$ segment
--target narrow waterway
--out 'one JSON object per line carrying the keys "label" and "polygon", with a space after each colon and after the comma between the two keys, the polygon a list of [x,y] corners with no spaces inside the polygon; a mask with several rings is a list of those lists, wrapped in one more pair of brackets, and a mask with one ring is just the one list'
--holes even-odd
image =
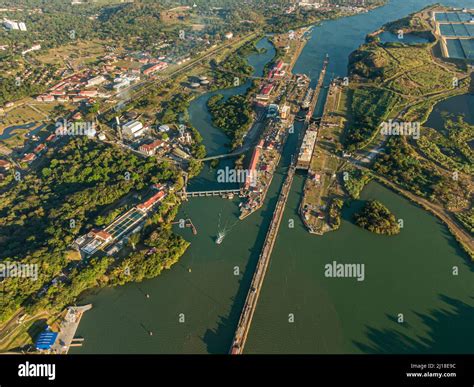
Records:
{"label": "narrow waterway", "polygon": [[28,123],[28,124],[12,126],[5,128],[1,134],[0,135],[0,140],[5,140],[9,139],[17,134],[21,132],[25,132],[26,130],[26,137],[30,137],[30,136],[34,135],[46,126],[43,124],[39,124],[35,122]]}
{"label": "narrow waterway", "polygon": [[[351,214],[362,204],[359,200],[345,210],[340,231],[320,237],[310,235],[304,230],[297,213],[303,182],[303,176],[296,176],[246,347],[247,353],[343,353],[472,352],[474,313],[473,305],[474,285],[472,267],[447,230],[437,219],[380,185],[372,183],[363,192],[362,200],[378,198],[405,222],[402,234],[394,237],[378,236],[355,227],[351,221]],[[198,229],[198,236],[193,236],[189,230],[175,230],[193,243],[179,263],[156,279],[113,289],[104,289],[80,301],[94,303],[94,308],[83,317],[78,333],[86,338],[83,348],[74,348],[71,353],[224,353],[228,351],[287,166],[296,144],[296,137],[291,135],[262,210],[241,222],[237,222],[238,210],[237,202],[218,198],[193,198],[182,207],[179,217],[191,217]],[[327,52],[330,56],[329,75],[346,75],[348,55],[364,41],[365,35],[387,22],[405,16],[430,4],[429,0],[397,0],[369,13],[327,22],[313,29],[312,36],[296,65],[295,72],[306,73],[316,80]],[[205,106],[208,95],[195,100],[190,108],[190,117],[203,136],[209,154],[220,151],[229,140],[212,126]],[[324,277],[324,265],[332,262],[365,264],[365,281]],[[214,244],[219,223],[226,223],[231,230],[221,245]],[[213,172],[205,169],[196,182],[213,181]],[[452,6],[468,6],[472,1],[445,1]],[[459,275],[453,276],[453,267],[458,267]],[[401,313],[405,322],[398,323]]]}

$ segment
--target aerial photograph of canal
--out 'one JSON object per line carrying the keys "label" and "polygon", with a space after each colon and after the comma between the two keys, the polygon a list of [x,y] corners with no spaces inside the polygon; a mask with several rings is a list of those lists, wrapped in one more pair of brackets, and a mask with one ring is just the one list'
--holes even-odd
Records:
{"label": "aerial photograph of canal", "polygon": [[474,2],[470,0],[251,0],[0,0],[0,353],[58,355],[216,354],[220,355],[474,355]]}

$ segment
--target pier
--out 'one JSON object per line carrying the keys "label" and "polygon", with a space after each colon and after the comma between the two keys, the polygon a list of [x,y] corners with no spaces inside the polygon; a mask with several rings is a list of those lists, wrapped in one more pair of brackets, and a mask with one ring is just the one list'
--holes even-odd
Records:
{"label": "pier", "polygon": [[[184,227],[186,227],[191,228],[193,235],[197,235],[198,233],[197,229],[194,224],[190,218],[188,218],[184,220]],[[180,227],[183,227],[183,220],[179,220],[181,221],[177,221],[170,223],[174,225],[179,223]]]}
{"label": "pier", "polygon": [[292,184],[295,173],[295,166],[293,160],[282,188],[280,194],[263,246],[252,281],[251,285],[246,298],[234,336],[233,342],[230,350],[230,354],[242,354],[245,346],[246,341],[256,307],[267,269],[269,264],[272,251],[277,237],[287,200]]}
{"label": "pier", "polygon": [[92,304],[88,304],[90,305],[69,307],[67,311],[66,315],[64,319],[61,323],[58,337],[56,341],[52,347],[52,353],[59,354],[67,354],[70,348],[73,347],[82,346],[84,339],[82,338],[76,338],[74,337],[78,328],[79,324],[84,313],[92,308]]}

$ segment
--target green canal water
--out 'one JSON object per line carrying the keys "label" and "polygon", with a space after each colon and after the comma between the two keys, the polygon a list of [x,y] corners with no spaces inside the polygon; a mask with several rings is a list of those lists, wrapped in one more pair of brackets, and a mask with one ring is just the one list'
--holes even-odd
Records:
{"label": "green canal water", "polygon": [[[296,176],[246,346],[246,353],[419,353],[472,352],[474,347],[474,283],[473,268],[445,227],[433,216],[376,183],[371,183],[364,191],[361,199],[345,209],[340,230],[321,237],[307,234],[297,214],[304,178]],[[284,176],[297,141],[297,135],[291,135],[263,208],[242,222],[238,222],[238,202],[218,198],[196,198],[183,205],[179,217],[191,217],[198,230],[196,237],[188,230],[175,230],[192,243],[178,264],[155,279],[118,288],[100,290],[83,298],[80,302],[90,302],[95,305],[82,319],[78,334],[86,338],[84,347],[72,349],[71,353],[227,353],[237,323]],[[365,35],[387,22],[407,15],[429,4],[426,0],[394,1],[370,13],[323,23],[315,29],[295,68],[295,72],[304,72],[316,80],[326,53],[331,57],[329,74],[346,75],[348,54],[363,42]],[[392,237],[377,236],[358,228],[351,223],[351,215],[366,199],[381,199],[404,223],[402,234]],[[224,150],[227,139],[210,123],[204,96],[192,103],[189,116],[202,133],[210,154]],[[360,282],[350,278],[325,278],[324,265],[333,262],[365,264],[365,280]],[[215,171],[206,168],[191,184],[196,187],[215,186]],[[218,224],[227,224],[230,231],[221,245],[215,245]],[[469,1],[455,0],[444,4],[467,7]],[[271,51],[267,50],[264,57],[256,56],[262,63],[271,60]],[[246,91],[243,86],[226,92],[231,94]],[[458,267],[458,276],[453,276],[453,267]],[[399,314],[403,314],[404,322],[398,323]]]}

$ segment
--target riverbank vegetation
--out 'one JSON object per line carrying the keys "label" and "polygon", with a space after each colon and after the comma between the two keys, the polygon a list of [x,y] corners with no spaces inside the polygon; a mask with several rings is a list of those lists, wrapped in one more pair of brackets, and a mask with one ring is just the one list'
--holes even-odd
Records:
{"label": "riverbank vegetation", "polygon": [[333,230],[338,230],[340,226],[341,222],[341,218],[342,210],[344,203],[343,199],[338,198],[334,198],[331,202],[328,213],[329,218],[328,221],[329,225],[332,229]]}
{"label": "riverbank vegetation", "polygon": [[348,171],[344,172],[343,179],[343,184],[344,188],[352,199],[359,199],[361,193],[364,188],[372,179],[372,177],[370,173],[366,171],[362,171],[358,169]]}
{"label": "riverbank vegetation", "polygon": [[474,235],[474,208],[471,208],[467,210],[462,212],[455,213],[455,215],[459,222],[473,235]]}
{"label": "riverbank vegetation", "polygon": [[377,234],[394,235],[400,233],[400,226],[398,223],[396,217],[380,202],[375,200],[373,201],[368,201],[360,212],[355,214],[354,217],[355,223],[360,227]]}
{"label": "riverbank vegetation", "polygon": [[472,187],[469,181],[464,179],[455,178],[455,175],[441,173],[426,160],[418,156],[417,154],[404,139],[397,137],[391,137],[387,143],[385,153],[378,158],[374,165],[375,171],[388,178],[401,186],[421,197],[427,198],[434,202],[438,202],[449,210],[458,211],[470,207],[470,197],[472,194]]}
{"label": "riverbank vegetation", "polygon": [[248,62],[246,58],[252,54],[264,53],[265,49],[259,49],[255,46],[262,37],[257,37],[257,38],[244,44],[234,52],[219,62],[214,59],[212,59],[210,63],[212,71],[213,82],[212,83],[211,90],[219,90],[238,86],[246,83],[252,74],[254,69]]}
{"label": "riverbank vegetation", "polygon": [[474,138],[474,125],[471,125],[464,121],[463,117],[460,116],[454,119],[445,117],[444,122],[444,126],[443,130],[437,130],[429,128],[424,128],[424,134],[419,140],[417,144],[426,157],[432,161],[439,164],[445,168],[454,171],[458,171],[470,174],[474,174],[474,152],[468,142]]}

